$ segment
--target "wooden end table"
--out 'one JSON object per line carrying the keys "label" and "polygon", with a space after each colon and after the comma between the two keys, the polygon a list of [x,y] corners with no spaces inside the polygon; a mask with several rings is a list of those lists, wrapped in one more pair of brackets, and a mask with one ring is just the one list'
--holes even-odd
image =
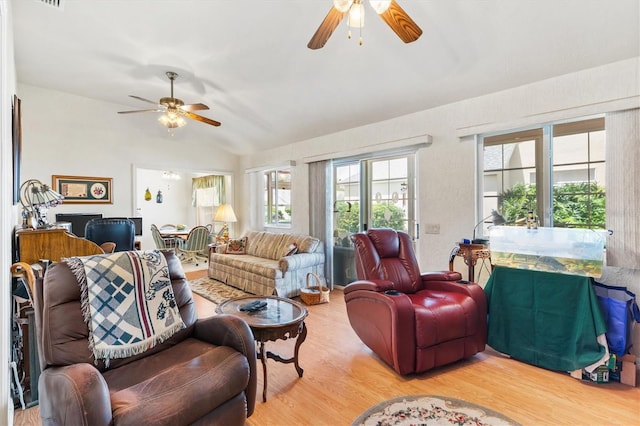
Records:
{"label": "wooden end table", "polygon": [[[216,312],[238,316],[246,321],[254,334],[254,338],[258,344],[257,358],[261,359],[263,367],[263,402],[267,401],[267,370],[266,359],[270,358],[283,363],[294,363],[298,375],[302,378],[304,370],[300,367],[298,359],[299,349],[306,338],[307,330],[304,320],[308,314],[307,309],[301,304],[290,299],[273,296],[246,296],[225,301],[216,307]],[[285,339],[297,337],[293,357],[286,359],[279,355],[266,350],[266,342],[281,339]],[[253,312],[241,311],[239,307],[255,301],[263,301],[267,302],[266,308]]]}
{"label": "wooden end table", "polygon": [[472,282],[475,281],[475,267],[479,259],[488,259],[491,264],[491,254],[489,246],[484,244],[470,244],[458,243],[454,249],[450,258],[449,267],[450,272],[454,270],[454,260],[456,256],[462,257],[464,259],[464,263],[468,266],[468,280]]}

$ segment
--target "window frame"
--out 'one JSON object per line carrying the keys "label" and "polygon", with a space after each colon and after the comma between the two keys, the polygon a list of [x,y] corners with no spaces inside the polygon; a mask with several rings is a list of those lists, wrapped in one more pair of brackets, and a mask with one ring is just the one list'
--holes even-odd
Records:
{"label": "window frame", "polygon": [[[536,199],[536,214],[540,222],[540,226],[554,227],[553,215],[554,211],[554,181],[553,177],[554,167],[563,165],[554,163],[553,152],[553,145],[554,137],[593,132],[606,130],[604,115],[585,117],[569,121],[548,123],[531,127],[487,134],[477,136],[477,194],[476,222],[489,215],[491,208],[487,209],[486,198],[497,198],[496,206],[502,207],[499,200],[500,191],[494,196],[486,196],[485,191],[485,173],[494,171],[501,173],[512,169],[506,168],[502,160],[500,169],[485,169],[484,158],[484,147],[500,145],[521,141],[534,140],[535,148],[535,158],[533,167],[535,171]],[[575,161],[572,165],[584,165],[588,168],[594,164],[602,164],[606,171],[606,159],[593,161],[589,158],[585,161]],[[522,170],[533,168],[522,166]],[[606,177],[604,186],[606,198]],[[590,228],[600,229],[591,224]],[[588,154],[592,153],[589,145]]]}
{"label": "window frame", "polygon": [[[275,227],[290,228],[293,221],[292,200],[292,171],[291,167],[283,167],[264,170],[262,174],[263,178],[263,206],[264,208],[263,223],[265,227]],[[289,208],[289,219],[285,221],[280,219],[279,214],[270,214],[271,211],[279,212],[282,205],[283,209]],[[279,191],[285,191],[289,191],[289,204],[280,204],[278,200],[280,199]],[[281,174],[289,174],[289,182],[279,180]],[[275,179],[271,180],[274,175]]]}

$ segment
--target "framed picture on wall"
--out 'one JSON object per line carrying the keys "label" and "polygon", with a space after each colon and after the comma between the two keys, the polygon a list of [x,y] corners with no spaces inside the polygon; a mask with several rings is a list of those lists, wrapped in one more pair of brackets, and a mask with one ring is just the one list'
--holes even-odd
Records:
{"label": "framed picture on wall", "polygon": [[73,176],[53,175],[52,180],[52,185],[53,189],[63,195],[65,204],[112,204],[112,178],[79,176]]}
{"label": "framed picture on wall", "polygon": [[18,203],[20,199],[20,179],[21,157],[22,140],[21,139],[21,100],[14,94],[12,109],[12,157],[13,179],[13,203],[14,205]]}

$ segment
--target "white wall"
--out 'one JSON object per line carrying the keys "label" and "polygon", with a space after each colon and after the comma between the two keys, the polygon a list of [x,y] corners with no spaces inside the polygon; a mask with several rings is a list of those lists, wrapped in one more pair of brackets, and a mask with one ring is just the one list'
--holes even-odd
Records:
{"label": "white wall", "polygon": [[[143,237],[135,237],[141,240],[142,249],[152,249],[156,247],[149,229],[152,223],[159,227],[165,224],[185,224],[191,227],[195,225],[196,217],[196,209],[192,205],[191,179],[193,174],[175,172],[182,178],[178,180],[171,180],[163,179],[161,171],[138,168],[136,175],[135,208],[136,212],[135,216],[143,217]],[[152,197],[148,202],[143,198],[148,187]],[[157,191],[162,191],[162,203],[157,203]]]}

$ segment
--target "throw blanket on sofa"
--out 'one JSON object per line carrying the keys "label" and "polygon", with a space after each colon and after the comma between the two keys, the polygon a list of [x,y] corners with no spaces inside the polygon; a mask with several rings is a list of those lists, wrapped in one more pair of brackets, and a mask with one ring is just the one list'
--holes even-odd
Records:
{"label": "throw blanket on sofa", "polygon": [[164,341],[176,332],[185,327],[176,304],[165,257],[157,250],[150,251],[133,251],[117,252],[112,254],[75,257],[65,259],[77,278],[81,288],[81,299],[83,314],[89,328],[89,346],[96,359],[103,359],[107,367],[111,358],[123,358],[141,353]]}

